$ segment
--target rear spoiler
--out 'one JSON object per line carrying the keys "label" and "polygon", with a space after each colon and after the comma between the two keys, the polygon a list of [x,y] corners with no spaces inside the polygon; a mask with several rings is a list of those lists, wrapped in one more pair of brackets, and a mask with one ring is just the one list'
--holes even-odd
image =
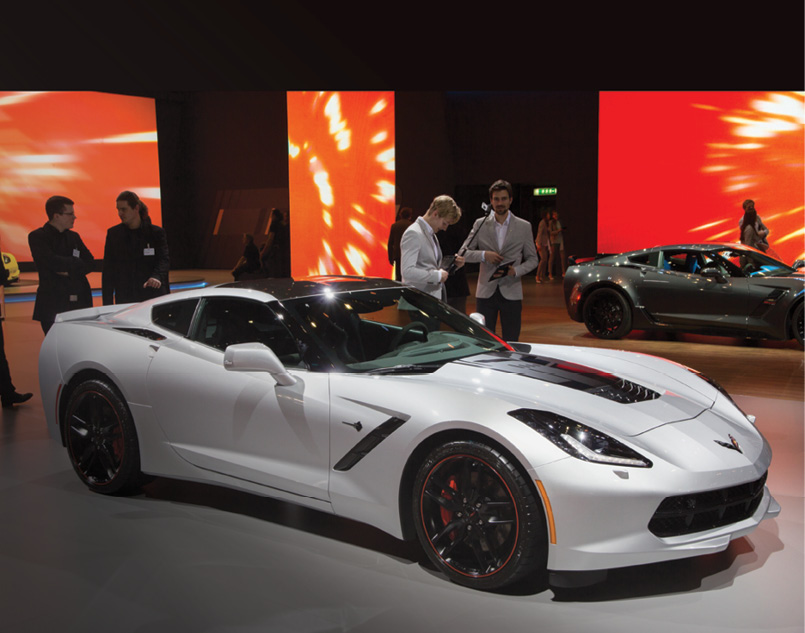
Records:
{"label": "rear spoiler", "polygon": [[587,256],[585,257],[572,255],[568,257],[568,265],[573,266],[594,261],[598,259],[612,255],[613,254],[607,253],[599,253],[594,256]]}
{"label": "rear spoiler", "polygon": [[123,304],[121,305],[107,305],[81,309],[64,312],[57,314],[54,322],[87,321],[98,320],[100,317],[118,312],[134,304]]}

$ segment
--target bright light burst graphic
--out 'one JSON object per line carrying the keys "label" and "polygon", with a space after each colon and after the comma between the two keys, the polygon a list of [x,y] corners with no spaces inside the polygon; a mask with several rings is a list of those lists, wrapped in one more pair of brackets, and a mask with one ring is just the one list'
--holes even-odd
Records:
{"label": "bright light burst graphic", "polygon": [[32,261],[26,235],[47,220],[44,208],[45,201],[53,194],[65,195],[76,201],[77,229],[84,242],[97,259],[102,257],[106,230],[119,221],[115,208],[115,198],[122,190],[133,189],[145,200],[154,223],[161,224],[161,205],[155,105],[154,99],[92,92],[0,92],[0,234],[3,250],[14,254],[19,261]]}
{"label": "bright light burst graphic", "polygon": [[349,274],[388,277],[392,271],[387,259],[386,243],[389,225],[394,221],[395,195],[394,100],[391,92],[288,92],[289,177],[291,226],[292,273],[294,277],[321,274]]}
{"label": "bright light burst graphic", "polygon": [[665,244],[738,241],[743,199],[752,198],[765,224],[770,228],[771,253],[789,264],[805,254],[805,95],[793,92],[604,92],[600,93],[598,252],[620,252]]}
{"label": "bright light burst graphic", "polygon": [[[727,133],[723,138],[708,143],[708,161],[701,172],[717,175],[724,194],[736,200],[751,198],[768,228],[773,249],[769,254],[776,254],[786,262],[805,257],[803,246],[805,231],[803,220],[803,175],[805,171],[803,137],[805,126],[805,100],[800,93],[771,93],[759,98],[750,99],[745,109],[715,110],[720,121],[728,126]],[[693,228],[691,232],[708,241],[735,241],[737,234],[734,214]]]}

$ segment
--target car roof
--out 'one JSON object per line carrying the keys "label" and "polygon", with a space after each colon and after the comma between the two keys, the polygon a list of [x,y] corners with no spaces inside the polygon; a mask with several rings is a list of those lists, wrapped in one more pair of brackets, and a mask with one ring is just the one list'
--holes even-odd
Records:
{"label": "car roof", "polygon": [[279,279],[271,278],[225,283],[212,287],[222,289],[238,289],[256,291],[266,293],[279,300],[325,294],[324,293],[370,290],[398,287],[404,285],[389,279],[371,277],[351,276],[313,276],[298,280],[290,278]]}

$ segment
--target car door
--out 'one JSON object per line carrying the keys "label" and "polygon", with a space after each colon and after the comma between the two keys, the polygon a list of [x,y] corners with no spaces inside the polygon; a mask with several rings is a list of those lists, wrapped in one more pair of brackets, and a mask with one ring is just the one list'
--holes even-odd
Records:
{"label": "car door", "polygon": [[642,269],[639,287],[639,295],[646,311],[656,322],[696,329],[701,328],[715,327],[741,331],[745,329],[748,309],[746,279],[741,277],[730,277],[726,270],[720,279],[700,274],[703,262],[697,253],[687,250],[664,250],[657,267],[646,266]]}
{"label": "car door", "polygon": [[[154,413],[168,441],[180,456],[197,467],[297,495],[327,500],[329,449],[329,386],[327,373],[309,372],[303,366],[293,339],[266,303],[238,298],[220,297],[205,299],[200,306],[190,336],[169,346],[158,346],[148,372],[147,386]],[[296,380],[294,385],[280,386],[268,373],[229,371],[223,367],[224,350],[229,344],[259,341],[272,348]]]}

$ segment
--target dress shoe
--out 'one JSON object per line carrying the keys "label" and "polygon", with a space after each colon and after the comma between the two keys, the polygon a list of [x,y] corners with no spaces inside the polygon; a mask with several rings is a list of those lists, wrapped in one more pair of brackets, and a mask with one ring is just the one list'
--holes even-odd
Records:
{"label": "dress shoe", "polygon": [[32,398],[33,394],[31,393],[25,393],[21,394],[14,391],[12,394],[2,396],[1,400],[3,408],[10,408],[14,405],[23,403],[27,401]]}

